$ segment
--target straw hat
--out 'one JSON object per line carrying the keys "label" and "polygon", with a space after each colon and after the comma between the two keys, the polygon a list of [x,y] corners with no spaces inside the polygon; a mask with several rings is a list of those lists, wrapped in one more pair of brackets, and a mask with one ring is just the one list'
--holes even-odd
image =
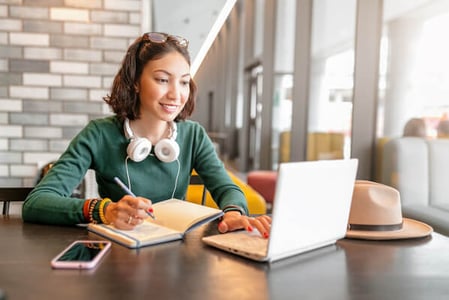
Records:
{"label": "straw hat", "polygon": [[400,196],[399,192],[395,189],[389,186],[382,184],[364,180],[357,180],[355,184],[352,201],[346,238],[377,240],[386,240],[416,238],[427,236],[433,232],[433,228],[426,224],[415,220],[402,217],[401,209]]}

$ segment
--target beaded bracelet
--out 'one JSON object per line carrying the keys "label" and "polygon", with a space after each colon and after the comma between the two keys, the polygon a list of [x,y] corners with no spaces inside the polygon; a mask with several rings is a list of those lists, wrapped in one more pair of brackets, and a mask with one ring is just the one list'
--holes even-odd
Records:
{"label": "beaded bracelet", "polygon": [[103,198],[105,199],[101,200],[99,207],[99,214],[101,222],[105,224],[109,224],[109,223],[105,217],[105,210],[108,204],[109,204],[113,201],[112,200],[108,198]]}
{"label": "beaded bracelet", "polygon": [[89,220],[89,211],[90,201],[91,201],[90,199],[86,199],[83,206],[83,215],[86,222],[90,221]]}
{"label": "beaded bracelet", "polygon": [[99,200],[95,198],[90,200],[89,209],[89,222],[92,223],[96,224],[98,222],[94,219],[93,215],[94,209],[96,205]]}

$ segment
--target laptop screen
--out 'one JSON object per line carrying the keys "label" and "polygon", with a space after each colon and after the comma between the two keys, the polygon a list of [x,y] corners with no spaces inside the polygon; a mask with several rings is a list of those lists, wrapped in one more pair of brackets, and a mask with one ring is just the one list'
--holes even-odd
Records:
{"label": "laptop screen", "polygon": [[356,175],[358,162],[355,158],[346,160],[328,160],[284,163],[280,165],[276,188],[269,245],[268,256],[288,256],[290,252],[294,253],[300,249],[315,248],[321,244],[325,245],[345,236]]}

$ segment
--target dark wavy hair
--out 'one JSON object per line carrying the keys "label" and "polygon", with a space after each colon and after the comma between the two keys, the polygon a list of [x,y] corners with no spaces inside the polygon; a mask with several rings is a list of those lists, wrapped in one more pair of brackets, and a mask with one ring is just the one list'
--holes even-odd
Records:
{"label": "dark wavy hair", "polygon": [[[178,52],[184,57],[190,66],[191,64],[190,55],[187,48],[179,45],[176,39],[168,35],[166,42],[162,43],[154,43],[146,39],[142,36],[136,39],[129,47],[119,70],[114,79],[110,94],[103,98],[103,99],[112,109],[121,122],[126,119],[133,120],[140,118],[140,98],[135,88],[138,84],[144,67],[149,61],[160,59],[165,55],[172,52]],[[191,115],[194,111],[197,93],[197,87],[192,78],[189,83],[190,93],[188,99],[182,111],[176,116],[175,121],[179,121],[184,120]]]}

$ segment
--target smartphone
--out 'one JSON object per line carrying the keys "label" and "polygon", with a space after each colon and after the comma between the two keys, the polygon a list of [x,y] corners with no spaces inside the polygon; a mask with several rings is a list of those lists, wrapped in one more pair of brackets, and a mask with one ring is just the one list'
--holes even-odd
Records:
{"label": "smartphone", "polygon": [[107,241],[83,240],[77,240],[72,243],[60,253],[55,257],[51,260],[51,266],[56,269],[91,269],[95,267],[105,255],[109,250],[111,246],[111,242]]}

